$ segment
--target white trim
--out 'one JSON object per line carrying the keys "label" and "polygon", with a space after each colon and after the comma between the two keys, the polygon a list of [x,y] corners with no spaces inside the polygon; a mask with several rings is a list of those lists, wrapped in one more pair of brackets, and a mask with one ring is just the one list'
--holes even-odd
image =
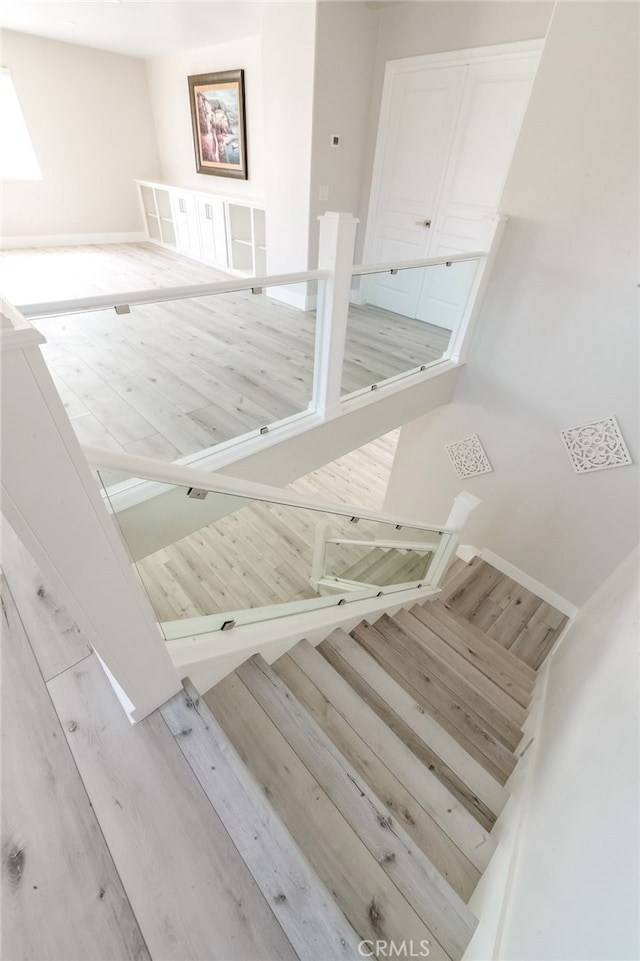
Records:
{"label": "white trim", "polygon": [[265,291],[270,298],[286,305],[302,311],[307,311],[315,309],[317,299],[316,295],[308,295],[298,290],[292,289],[294,285],[287,287],[269,288]]}
{"label": "white trim", "polygon": [[470,563],[473,558],[480,555],[481,550],[471,545],[459,545],[456,550],[456,556],[463,560],[466,564]]}
{"label": "white trim", "polygon": [[35,328],[27,329],[23,328],[18,330],[4,329],[0,329],[0,349],[3,353],[9,350],[22,350],[26,348],[35,347],[46,342],[46,338]]}
{"label": "white trim", "polygon": [[[424,365],[424,371],[421,367],[398,374],[378,383],[376,388],[372,390],[371,386],[363,388],[346,395],[342,396],[338,410],[327,411],[326,419],[330,420],[343,414],[365,407],[383,393],[385,397],[401,392],[410,387],[431,379],[435,375],[440,375],[459,368],[462,364],[445,357]],[[410,377],[412,382],[408,383]]]}
{"label": "white trim", "polygon": [[129,232],[55,235],[37,235],[5,236],[0,239],[0,249],[11,249],[34,248],[57,246],[69,246],[115,244],[148,242],[149,238],[144,231]]}
{"label": "white trim", "polygon": [[225,202],[230,202],[239,206],[256,207],[262,209],[266,209],[266,201],[264,197],[244,197],[246,196],[239,197],[232,195],[226,194],[217,189],[215,192],[181,186],[174,183],[168,183],[159,181],[137,180],[133,180],[136,184],[165,190],[174,191],[192,196],[198,196]]}
{"label": "white trim", "polygon": [[574,617],[578,611],[578,607],[500,556],[487,549],[483,549],[479,552],[482,559],[533,593],[570,618]]}
{"label": "white trim", "polygon": [[351,546],[365,546],[384,549],[392,549],[408,551],[427,552],[433,552],[437,550],[441,542],[419,542],[395,540],[358,540],[346,538],[329,537],[326,541],[327,544],[335,544],[340,545],[347,544]]}
{"label": "white trim", "polygon": [[491,61],[501,58],[519,58],[543,51],[545,38],[500,44],[442,52],[386,61],[387,70],[397,72],[404,72],[432,67],[440,67],[444,64],[454,66],[472,61],[476,63],[486,60]]}
{"label": "white trim", "polygon": [[50,317],[113,308],[120,305],[156,304],[183,299],[191,299],[233,292],[327,279],[329,275],[327,271],[308,271],[310,272],[257,277],[243,277],[231,278],[227,281],[217,281],[211,284],[200,284],[182,287],[162,287],[149,290],[127,291],[112,294],[58,301],[18,305],[18,309],[26,318]]}
{"label": "white trim", "polygon": [[473,251],[460,254],[440,254],[436,256],[411,260],[398,261],[370,264],[362,264],[354,265],[352,269],[352,276],[363,276],[378,273],[383,273],[393,270],[401,270],[435,266],[478,260],[486,260],[489,255],[487,251]]}
{"label": "white trim", "polygon": [[527,808],[533,803],[533,775],[539,760],[540,734],[546,710],[550,661],[548,657],[539,672],[527,718],[523,727],[523,737],[516,752],[519,758],[518,765],[507,782],[509,798],[492,831],[498,846],[493,858],[470,899],[469,906],[480,922],[465,952],[468,961],[484,961],[488,958],[498,958],[510,901],[510,893],[521,849],[521,829]]}

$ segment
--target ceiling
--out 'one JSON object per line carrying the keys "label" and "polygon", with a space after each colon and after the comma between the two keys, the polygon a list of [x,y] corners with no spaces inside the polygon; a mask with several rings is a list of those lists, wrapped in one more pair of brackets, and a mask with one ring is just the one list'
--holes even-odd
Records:
{"label": "ceiling", "polygon": [[[23,32],[143,58],[161,55],[180,49],[199,47],[228,42],[260,31],[262,2],[249,0],[191,0],[187,2],[165,2],[161,0],[78,0],[74,2],[33,2],[26,0],[7,2],[0,3],[0,26]],[[290,2],[312,2],[312,0],[290,0]]]}

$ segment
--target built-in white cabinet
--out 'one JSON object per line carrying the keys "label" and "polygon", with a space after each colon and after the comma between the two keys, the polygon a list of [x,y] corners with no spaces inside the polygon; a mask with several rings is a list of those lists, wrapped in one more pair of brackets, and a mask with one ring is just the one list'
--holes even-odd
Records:
{"label": "built-in white cabinet", "polygon": [[246,273],[257,276],[266,274],[266,256],[265,211],[260,208],[246,206],[232,202],[228,202],[227,207],[229,241],[231,265],[232,269],[240,273]]}
{"label": "built-in white cabinet", "polygon": [[147,234],[150,240],[217,267],[247,276],[258,276],[266,274],[266,229],[264,208],[257,204],[234,200],[162,184],[137,181]]}

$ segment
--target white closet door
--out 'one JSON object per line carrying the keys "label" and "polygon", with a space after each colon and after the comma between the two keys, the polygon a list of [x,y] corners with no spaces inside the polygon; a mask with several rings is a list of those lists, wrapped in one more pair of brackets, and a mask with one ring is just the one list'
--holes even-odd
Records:
{"label": "white closet door", "polygon": [[[467,252],[473,250],[488,250],[495,228],[496,214],[526,109],[540,54],[469,64],[447,172],[434,224],[432,255]],[[426,273],[416,312],[417,318],[452,330],[466,303],[473,266],[469,264],[443,272],[442,268]]]}
{"label": "white closet door", "polygon": [[[370,262],[419,259],[428,255],[432,225],[436,217],[438,200],[442,192],[466,67],[456,66],[439,69],[402,70],[391,75],[391,83],[386,87],[381,111],[376,162],[372,192],[372,226],[366,259]],[[366,284],[365,295],[367,302],[414,317],[422,283],[422,270],[393,275],[371,275]]]}

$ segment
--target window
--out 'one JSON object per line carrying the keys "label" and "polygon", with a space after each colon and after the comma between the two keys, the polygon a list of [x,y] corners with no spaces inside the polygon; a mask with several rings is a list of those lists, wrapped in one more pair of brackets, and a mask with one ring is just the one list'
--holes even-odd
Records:
{"label": "window", "polygon": [[0,67],[0,129],[2,129],[2,148],[0,152],[0,180],[40,180],[42,176],[25,121],[8,68]]}

